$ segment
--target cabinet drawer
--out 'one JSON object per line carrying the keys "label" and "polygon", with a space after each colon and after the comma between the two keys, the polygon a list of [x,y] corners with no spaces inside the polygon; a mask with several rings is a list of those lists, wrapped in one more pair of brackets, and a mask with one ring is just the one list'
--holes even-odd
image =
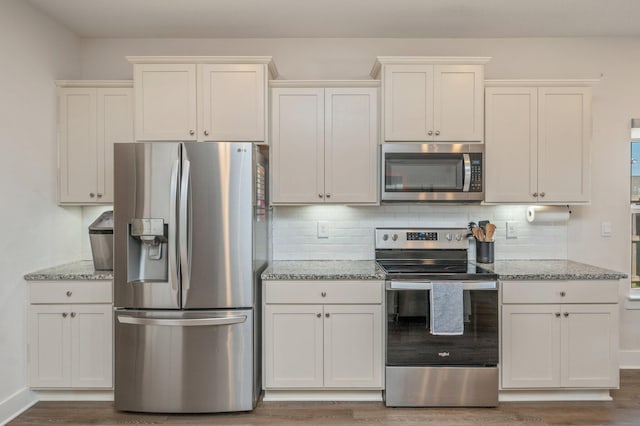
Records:
{"label": "cabinet drawer", "polygon": [[29,303],[34,304],[77,303],[112,303],[113,299],[112,292],[112,281],[92,280],[90,281],[33,281],[29,283]]}
{"label": "cabinet drawer", "polygon": [[618,303],[618,281],[601,281],[597,280],[591,281],[576,280],[560,281],[550,280],[548,281],[506,281],[501,283],[502,289],[502,303],[509,303]]}
{"label": "cabinet drawer", "polygon": [[316,281],[293,280],[289,281],[265,281],[265,303],[299,303],[322,304],[340,304],[344,303],[357,304],[381,304],[383,299],[383,281]]}

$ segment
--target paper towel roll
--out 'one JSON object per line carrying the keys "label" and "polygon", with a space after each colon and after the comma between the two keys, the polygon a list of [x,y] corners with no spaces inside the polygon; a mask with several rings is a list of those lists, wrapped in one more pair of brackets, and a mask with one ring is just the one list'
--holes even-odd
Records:
{"label": "paper towel roll", "polygon": [[570,217],[570,212],[567,206],[529,206],[526,214],[527,218],[527,221],[531,223],[540,223],[544,224],[551,223],[566,223]]}

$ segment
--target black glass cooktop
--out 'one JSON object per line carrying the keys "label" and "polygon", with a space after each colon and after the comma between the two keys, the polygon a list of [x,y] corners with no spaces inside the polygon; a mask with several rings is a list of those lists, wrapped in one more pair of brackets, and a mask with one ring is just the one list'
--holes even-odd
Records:
{"label": "black glass cooktop", "polygon": [[419,260],[413,259],[404,261],[395,259],[397,260],[378,260],[378,263],[387,275],[387,279],[399,279],[408,280],[412,279],[433,280],[497,280],[497,273],[470,262],[454,260],[448,261],[436,260]]}

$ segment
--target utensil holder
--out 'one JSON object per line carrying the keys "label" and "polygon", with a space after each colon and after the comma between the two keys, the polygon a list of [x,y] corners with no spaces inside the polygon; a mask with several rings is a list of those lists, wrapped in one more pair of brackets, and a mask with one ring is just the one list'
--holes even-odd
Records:
{"label": "utensil holder", "polygon": [[481,241],[476,240],[476,262],[481,263],[494,263],[494,241],[489,242]]}

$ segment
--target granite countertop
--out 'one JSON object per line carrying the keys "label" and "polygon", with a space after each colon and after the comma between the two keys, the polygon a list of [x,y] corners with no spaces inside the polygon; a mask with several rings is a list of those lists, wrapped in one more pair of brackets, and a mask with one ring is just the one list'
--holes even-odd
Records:
{"label": "granite countertop", "polygon": [[478,265],[497,273],[500,280],[616,280],[627,278],[627,274],[582,263],[569,260],[498,260],[491,264],[480,264]]}
{"label": "granite countertop", "polygon": [[113,280],[113,271],[95,271],[92,260],[83,260],[52,267],[24,275],[24,279],[28,281],[41,281],[64,280]]}
{"label": "granite countertop", "polygon": [[335,261],[331,260],[315,260],[311,261],[299,260],[294,260],[290,261],[272,261],[261,275],[263,280],[385,280],[385,273],[379,268],[374,260]]}

